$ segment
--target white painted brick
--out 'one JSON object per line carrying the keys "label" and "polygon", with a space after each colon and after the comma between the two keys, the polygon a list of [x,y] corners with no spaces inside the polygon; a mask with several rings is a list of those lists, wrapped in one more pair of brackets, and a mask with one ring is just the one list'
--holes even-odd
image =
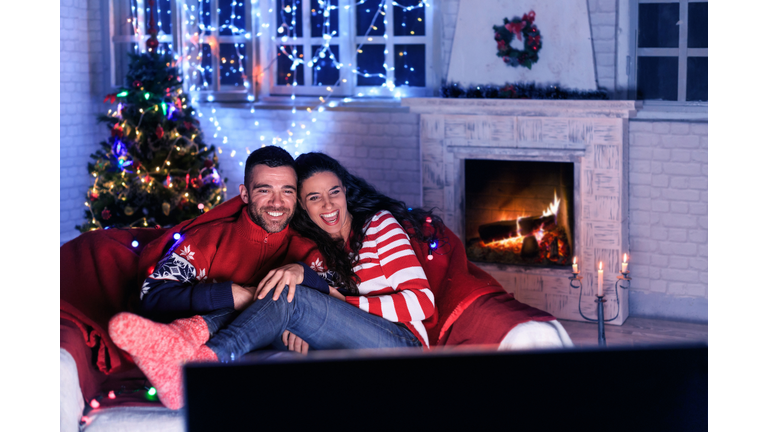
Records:
{"label": "white painted brick", "polygon": [[688,150],[681,150],[673,149],[671,152],[671,156],[670,160],[673,162],[690,162],[691,160],[692,152]]}
{"label": "white painted brick", "polygon": [[690,181],[690,188],[694,189],[698,189],[703,191],[707,191],[708,189],[708,181],[707,177],[697,177],[695,178],[691,178]]}
{"label": "white painted brick", "polygon": [[630,218],[633,223],[640,224],[650,224],[650,212],[637,210],[631,213]]}
{"label": "white painted brick", "polygon": [[662,269],[661,274],[664,279],[669,281],[688,282],[698,282],[699,278],[699,272],[697,271],[688,270],[666,269]]}
{"label": "white painted brick", "polygon": [[601,66],[613,68],[615,61],[615,57],[613,53],[599,53],[595,54],[597,66]]}
{"label": "white painted brick", "polygon": [[670,132],[671,127],[670,123],[666,122],[654,122],[652,125],[652,129],[654,133],[661,134],[666,134]]}
{"label": "white painted brick", "polygon": [[689,213],[695,215],[707,215],[708,213],[708,208],[707,204],[701,203],[689,203]]}
{"label": "white painted brick", "polygon": [[663,163],[663,172],[667,174],[678,175],[697,176],[702,174],[702,165],[697,163],[681,163],[672,162],[668,163]]}
{"label": "white painted brick", "polygon": [[[658,135],[652,133],[642,132],[636,132],[631,136],[630,143],[630,147],[637,146],[654,146],[660,141]],[[639,124],[645,124],[643,123],[636,123]],[[651,124],[650,122],[646,124]]]}
{"label": "white painted brick", "polygon": [[650,174],[630,173],[629,178],[629,183],[639,185],[651,185],[652,175]]}
{"label": "white painted brick", "polygon": [[661,214],[661,220],[664,227],[675,228],[694,228],[698,227],[698,216],[687,215],[667,214]]}
{"label": "white painted brick", "polygon": [[685,257],[669,257],[669,269],[687,270],[689,267],[689,258]]}
{"label": "white painted brick", "polygon": [[659,148],[654,148],[652,151],[653,156],[653,160],[660,161],[669,161],[671,156],[671,150],[667,149]]}
{"label": "white painted brick", "polygon": [[650,197],[651,187],[649,186],[636,185],[632,185],[631,187],[630,185],[630,192],[632,197]]}
{"label": "white painted brick", "polygon": [[635,132],[653,132],[653,122],[641,121],[630,121],[629,124],[630,136]]}
{"label": "white painted brick", "polygon": [[[657,268],[667,268],[669,265],[670,261],[670,257],[663,255],[657,254],[653,254],[651,257],[651,265]],[[633,259],[634,261],[634,256]]]}
{"label": "white painted brick", "polygon": [[691,256],[696,256],[701,254],[697,245],[689,243],[665,242],[659,242],[659,252],[668,255]]}
{"label": "white painted brick", "polygon": [[664,188],[668,187],[670,177],[666,175],[653,175],[652,178],[652,186],[659,188]]}
{"label": "white painted brick", "polygon": [[664,168],[663,170],[664,165],[663,163],[658,161],[653,161],[655,162],[651,162],[651,172],[654,174],[660,174],[664,172]]}
{"label": "white painted brick", "polygon": [[694,135],[689,135],[685,136],[681,135],[661,135],[661,141],[664,147],[669,148],[683,148],[694,149],[700,147],[699,137]]}
{"label": "white painted brick", "polygon": [[630,199],[629,206],[630,210],[650,210],[651,204],[650,206],[651,200],[647,198],[634,198],[634,197]]}
{"label": "white painted brick", "polygon": [[654,200],[651,204],[651,210],[657,212],[665,213],[670,211],[670,205],[669,201],[663,200]]}
{"label": "white painted brick", "polygon": [[707,257],[708,255],[708,245],[698,245],[697,252],[698,250],[698,256],[703,257]]}
{"label": "white painted brick", "polygon": [[[652,292],[658,292],[663,293],[667,292],[667,287],[668,283],[666,281],[660,280],[651,280],[649,286],[649,290]],[[633,283],[634,285],[634,280]]]}
{"label": "white painted brick", "polygon": [[674,176],[670,177],[670,188],[677,189],[688,189],[689,187],[689,178],[687,177]]}
{"label": "white painted brick", "polygon": [[707,136],[708,134],[708,123],[695,123],[691,124],[691,132],[694,134],[698,135]]}
{"label": "white painted brick", "polygon": [[669,235],[668,240],[676,242],[686,242],[688,239],[687,235],[689,230],[683,229],[669,228]]}
{"label": "white painted brick", "polygon": [[708,227],[708,217],[706,216],[702,216],[698,217],[698,225],[700,228],[707,229]]}
{"label": "white painted brick", "polygon": [[680,135],[685,135],[689,134],[690,130],[690,126],[689,123],[679,122],[674,122],[676,123],[671,123],[670,128],[670,132],[671,134]]}

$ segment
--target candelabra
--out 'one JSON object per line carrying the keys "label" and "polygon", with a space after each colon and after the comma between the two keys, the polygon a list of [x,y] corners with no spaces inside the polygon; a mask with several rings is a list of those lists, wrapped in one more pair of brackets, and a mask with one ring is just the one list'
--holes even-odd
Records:
{"label": "candelabra", "polygon": [[[572,277],[569,277],[571,288],[579,289],[579,314],[586,320],[592,322],[597,322],[598,326],[598,346],[605,346],[606,344],[604,328],[604,323],[612,321],[618,317],[620,310],[620,297],[618,294],[618,288],[628,289],[631,279],[629,276],[629,271],[622,271],[621,275],[617,276],[617,280],[615,284],[615,290],[617,298],[617,308],[616,315],[609,319],[604,319],[604,310],[605,296],[597,295],[597,299],[595,301],[597,304],[597,319],[588,318],[581,310],[581,301],[582,289],[583,287],[581,281],[583,277],[579,276],[579,271],[574,272]],[[627,287],[620,284],[623,281],[627,281]],[[574,285],[575,280],[579,285]]]}

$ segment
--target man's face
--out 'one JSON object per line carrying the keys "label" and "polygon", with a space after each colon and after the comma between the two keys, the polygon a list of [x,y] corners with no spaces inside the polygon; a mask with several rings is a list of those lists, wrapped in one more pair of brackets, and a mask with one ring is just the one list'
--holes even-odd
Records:
{"label": "man's face", "polygon": [[284,166],[272,168],[266,165],[260,164],[253,167],[249,185],[240,185],[240,196],[247,205],[249,215],[255,223],[270,233],[280,232],[288,225],[294,213],[297,200],[297,177],[294,169],[289,166]]}

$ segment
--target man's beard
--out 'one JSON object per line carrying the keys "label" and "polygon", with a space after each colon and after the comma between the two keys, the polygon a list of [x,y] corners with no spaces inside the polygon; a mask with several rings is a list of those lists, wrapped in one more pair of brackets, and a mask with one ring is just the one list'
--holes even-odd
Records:
{"label": "man's beard", "polygon": [[276,222],[269,222],[259,213],[259,209],[255,209],[249,205],[248,212],[252,221],[269,233],[276,233],[285,229],[292,219],[294,213],[288,208],[262,208],[260,209],[262,213],[269,211],[274,212],[280,212],[288,215],[284,223]]}

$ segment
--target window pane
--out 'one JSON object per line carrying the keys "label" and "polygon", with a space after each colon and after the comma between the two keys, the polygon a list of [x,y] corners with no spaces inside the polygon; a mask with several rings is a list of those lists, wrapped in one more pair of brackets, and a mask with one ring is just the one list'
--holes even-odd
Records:
{"label": "window pane", "polygon": [[301,0],[280,0],[276,2],[277,6],[276,10],[277,16],[277,23],[276,36],[281,37],[303,37],[302,18],[302,11]]}
{"label": "window pane", "polygon": [[[384,3],[384,0],[363,0],[362,2],[357,4],[356,16],[357,26],[357,36],[365,36],[367,31],[369,36],[380,36],[385,34],[384,15],[381,14],[384,12],[383,5],[380,12],[379,9],[379,5]],[[368,33],[368,31],[373,22],[373,26]]]}
{"label": "window pane", "polygon": [[[311,0],[311,37],[322,37],[324,33],[330,35],[336,32],[334,37],[338,37],[338,18],[339,10],[337,9],[338,5],[338,0],[327,0],[323,2],[323,6],[321,8],[319,0]],[[327,9],[328,16],[323,16]]]}
{"label": "window pane", "polygon": [[677,101],[678,77],[678,57],[638,57],[638,66],[637,79],[638,83],[637,98],[643,100],[668,100]]}
{"label": "window pane", "polygon": [[158,53],[163,54],[169,53],[173,54],[174,53],[173,48],[173,44],[171,43],[160,43],[158,46],[158,50],[157,48]]}
{"label": "window pane", "polygon": [[221,85],[232,85],[238,87],[243,85],[243,74],[245,73],[246,57],[245,44],[232,44],[222,43],[220,46],[220,81]]}
{"label": "window pane", "polygon": [[686,100],[691,101],[708,101],[708,57],[689,57],[687,60]]}
{"label": "window pane", "polygon": [[154,10],[153,12],[147,3],[145,10],[145,23],[147,31],[149,30],[150,15],[154,14],[155,21],[158,27],[158,32],[168,34],[172,34],[171,0],[156,0]]}
{"label": "window pane", "polygon": [[674,48],[679,46],[679,27],[677,23],[679,20],[679,3],[667,3],[665,4],[639,4],[638,39],[638,47],[655,47]]}
{"label": "window pane", "polygon": [[115,35],[135,35],[134,31],[133,18],[136,14],[131,12],[135,6],[133,5],[122,3],[123,7],[116,7],[114,13]]}
{"label": "window pane", "polygon": [[202,22],[205,27],[205,34],[207,35],[212,34],[211,29],[211,24],[212,20],[211,13],[211,4],[210,0],[203,0],[202,3],[198,3],[198,23]]}
{"label": "window pane", "polygon": [[398,87],[402,86],[421,87],[426,87],[425,76],[425,45],[421,44],[411,44],[407,45],[395,45],[395,85]]}
{"label": "window pane", "polygon": [[688,48],[708,48],[708,33],[707,29],[708,23],[708,3],[689,3],[688,7]]}
{"label": "window pane", "polygon": [[313,65],[313,85],[322,86],[332,86],[336,85],[340,75],[340,71],[334,66],[331,54],[339,62],[339,47],[336,45],[329,46],[324,52],[322,45],[313,45],[312,48],[314,64]]}
{"label": "window pane", "polygon": [[[303,64],[298,64],[293,72],[291,69],[293,62],[278,46],[277,68],[278,74],[276,85],[292,85],[295,79],[296,85],[304,85],[304,69]],[[283,47],[286,52],[297,59],[303,58],[303,46],[298,45],[296,46],[284,45]]]}
{"label": "window pane", "polygon": [[[372,86],[381,85],[386,82],[386,71],[384,67],[385,57],[385,45],[381,44],[366,44],[359,49],[357,55],[357,66],[359,74],[357,76],[357,86]],[[369,75],[367,78],[365,74]]]}
{"label": "window pane", "polygon": [[219,27],[220,35],[233,35],[244,34],[246,25],[245,18],[245,8],[243,0],[219,0]]}
{"label": "window pane", "polygon": [[210,44],[202,44],[203,49],[202,62],[202,66],[204,70],[202,75],[204,79],[203,82],[199,84],[200,90],[213,90],[213,68],[212,70],[213,62],[212,52]]}
{"label": "window pane", "polygon": [[406,8],[394,6],[394,36],[408,36],[412,35],[421,36],[425,35],[425,7],[412,8],[417,5],[422,0],[399,0],[396,2]]}

